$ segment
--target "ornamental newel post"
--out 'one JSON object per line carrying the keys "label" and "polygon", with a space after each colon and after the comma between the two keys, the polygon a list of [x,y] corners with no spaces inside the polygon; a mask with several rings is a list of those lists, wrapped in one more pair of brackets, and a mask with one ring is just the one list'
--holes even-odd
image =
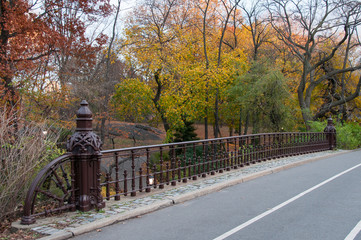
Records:
{"label": "ornamental newel post", "polygon": [[74,191],[72,197],[76,204],[76,209],[83,211],[88,211],[94,208],[99,209],[104,208],[105,204],[101,195],[100,178],[101,175],[100,170],[101,149],[102,143],[100,139],[92,130],[92,113],[88,107],[87,101],[83,100],[81,106],[77,112],[76,127],[75,133],[70,138],[67,143],[67,151],[72,153],[72,157],[71,159],[72,163],[73,187]]}
{"label": "ornamental newel post", "polygon": [[329,143],[329,149],[332,150],[336,147],[336,129],[333,123],[333,119],[330,117],[329,117],[327,122],[327,126],[325,127],[324,131],[327,135],[327,139]]}

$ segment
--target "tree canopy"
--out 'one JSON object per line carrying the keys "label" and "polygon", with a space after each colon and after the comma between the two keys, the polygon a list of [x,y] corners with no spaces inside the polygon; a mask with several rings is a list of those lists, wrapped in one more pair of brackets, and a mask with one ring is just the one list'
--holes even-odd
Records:
{"label": "tree canopy", "polygon": [[[161,123],[170,138],[193,122],[205,124],[205,138],[208,138],[208,125],[213,125],[213,136],[220,136],[220,125],[227,125],[231,133],[245,134],[249,132],[294,130],[308,126],[308,121],[322,119],[332,115],[341,121],[360,121],[360,91],[361,87],[360,40],[359,32],[361,5],[359,1],[313,0],[264,0],[260,1],[224,0],[140,0],[133,12],[123,19],[118,17],[121,10],[121,0],[112,6],[108,0],[95,1],[85,0],[48,1],[4,0],[0,2],[0,79],[1,105],[9,109],[17,106],[29,120],[52,116],[67,121],[73,115],[74,103],[81,98],[87,98],[100,124],[102,140],[107,135],[106,122],[113,120],[135,122]],[[103,31],[101,22],[105,18],[110,19],[111,33]]]}

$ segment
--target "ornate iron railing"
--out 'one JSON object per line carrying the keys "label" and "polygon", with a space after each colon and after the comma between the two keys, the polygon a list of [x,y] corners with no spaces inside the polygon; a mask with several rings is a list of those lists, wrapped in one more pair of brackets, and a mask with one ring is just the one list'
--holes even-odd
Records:
{"label": "ornate iron railing", "polygon": [[68,141],[68,153],[54,160],[41,170],[30,187],[25,202],[22,224],[31,224],[35,222],[35,217],[42,216],[64,211],[74,211],[78,209],[82,211],[87,211],[93,208],[101,209],[105,206],[103,198],[108,199],[120,200],[122,196],[136,196],[137,192],[150,192],[152,188],[162,188],[166,185],[176,186],[178,182],[185,182],[210,175],[263,161],[279,158],[333,149],[336,143],[336,132],[330,119],[324,133],[267,133],[184,142],[100,151],[101,141],[91,130],[92,115],[87,104],[84,100],[77,114],[77,131]]}
{"label": "ornate iron railing", "polygon": [[137,192],[145,191],[150,192],[152,188],[163,188],[165,184],[174,186],[179,182],[186,182],[190,179],[196,180],[197,178],[241,167],[263,161],[302,154],[320,151],[329,150],[329,144],[326,133],[266,133],[261,134],[250,135],[186,142],[127,148],[114,150],[102,151],[103,178],[101,184],[102,188],[105,189],[105,198],[108,200],[112,198],[119,201],[121,195],[127,196],[129,194],[134,197]]}

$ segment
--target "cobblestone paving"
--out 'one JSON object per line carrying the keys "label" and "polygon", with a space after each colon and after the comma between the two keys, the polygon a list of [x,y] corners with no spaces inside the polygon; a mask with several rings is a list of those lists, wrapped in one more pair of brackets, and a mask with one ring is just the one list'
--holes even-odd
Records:
{"label": "cobblestone paving", "polygon": [[336,151],[327,151],[296,156],[273,160],[254,164],[228,172],[199,180],[194,182],[190,181],[188,183],[181,186],[170,188],[157,193],[150,193],[143,197],[122,201],[116,202],[105,208],[105,210],[86,212],[88,213],[77,212],[67,217],[59,216],[51,223],[32,228],[31,229],[42,234],[51,235],[66,230],[71,230],[75,228],[95,221],[104,218],[117,214],[123,214],[140,207],[150,205],[160,201],[198,190],[219,183],[235,179],[244,177],[250,174],[294,163],[328,155],[340,152],[344,152],[344,150],[338,150]]}

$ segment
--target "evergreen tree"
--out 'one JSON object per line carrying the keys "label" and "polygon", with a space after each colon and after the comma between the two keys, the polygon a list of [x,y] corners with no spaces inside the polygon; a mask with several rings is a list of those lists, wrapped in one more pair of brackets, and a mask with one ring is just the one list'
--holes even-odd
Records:
{"label": "evergreen tree", "polygon": [[187,120],[185,117],[182,117],[183,123],[184,123],[181,127],[177,127],[175,130],[174,137],[174,142],[179,142],[190,141],[199,140],[196,133],[195,132],[194,122],[192,121]]}

